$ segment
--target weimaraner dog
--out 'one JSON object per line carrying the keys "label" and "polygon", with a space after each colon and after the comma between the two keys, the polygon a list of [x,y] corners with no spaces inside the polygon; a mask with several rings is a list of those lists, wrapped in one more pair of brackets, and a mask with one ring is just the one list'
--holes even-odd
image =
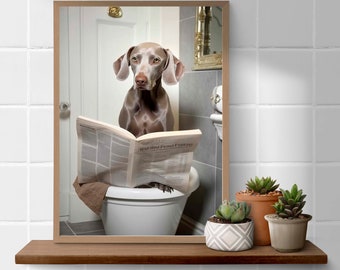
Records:
{"label": "weimaraner dog", "polygon": [[117,79],[124,80],[128,77],[130,65],[134,75],[134,80],[133,85],[127,94],[119,116],[119,125],[132,133],[137,137],[147,133],[159,131],[168,131],[173,130],[174,119],[168,95],[162,86],[162,78],[165,83],[169,85],[177,84],[184,72],[184,66],[181,61],[174,56],[169,50],[162,48],[159,44],[147,42],[130,48],[127,52],[115,61],[113,65]]}
{"label": "weimaraner dog", "polygon": [[[162,48],[159,44],[147,42],[132,47],[123,55],[114,62],[113,66],[117,79],[124,80],[128,77],[130,65],[134,76],[133,85],[128,92],[125,98],[119,117],[119,125],[132,133],[137,137],[147,133],[161,131],[173,131],[174,119],[168,95],[162,85],[162,77],[165,84],[172,85],[178,83],[184,72],[184,66],[181,61],[172,54],[170,50]],[[146,186],[157,187],[164,191],[171,192],[173,188],[157,183],[153,182]]]}

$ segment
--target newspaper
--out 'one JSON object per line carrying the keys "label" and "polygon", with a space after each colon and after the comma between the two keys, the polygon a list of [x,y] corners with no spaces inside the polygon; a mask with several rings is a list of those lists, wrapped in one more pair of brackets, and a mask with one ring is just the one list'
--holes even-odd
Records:
{"label": "newspaper", "polygon": [[175,131],[156,132],[143,135],[137,138],[131,133],[123,128],[80,116],[77,119],[78,151],[78,177],[79,183],[86,183],[98,181],[121,187],[134,187],[152,182],[157,182],[171,187],[185,193],[189,187],[189,174],[193,158],[193,153],[199,142],[202,133],[199,129]]}

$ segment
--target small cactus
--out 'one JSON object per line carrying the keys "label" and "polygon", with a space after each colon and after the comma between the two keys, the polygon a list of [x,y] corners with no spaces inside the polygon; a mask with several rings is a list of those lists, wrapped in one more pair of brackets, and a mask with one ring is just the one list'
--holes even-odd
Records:
{"label": "small cactus", "polygon": [[304,200],[306,196],[307,195],[303,194],[303,190],[298,188],[296,184],[294,184],[291,189],[290,191],[281,189],[282,195],[284,196],[280,196],[278,200],[274,205],[275,210],[279,217],[292,219],[298,217],[301,213],[302,215],[302,210],[305,204]]}
{"label": "small cactus", "polygon": [[279,186],[279,184],[275,184],[276,182],[276,180],[275,180],[270,177],[264,177],[260,178],[256,176],[255,179],[250,179],[246,184],[248,192],[249,191],[261,194],[267,194],[276,190]]}
{"label": "small cactus", "polygon": [[246,204],[248,203],[242,202],[237,202],[233,200],[234,201],[223,201],[223,202],[217,209],[214,215],[218,218],[223,219],[232,223],[239,223],[244,221],[249,216],[250,212],[250,206]]}

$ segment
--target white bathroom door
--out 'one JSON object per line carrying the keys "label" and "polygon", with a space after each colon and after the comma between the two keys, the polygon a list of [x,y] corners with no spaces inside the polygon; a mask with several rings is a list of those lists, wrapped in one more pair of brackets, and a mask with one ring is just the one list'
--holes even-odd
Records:
{"label": "white bathroom door", "polygon": [[110,123],[118,124],[118,117],[125,95],[132,85],[132,80],[131,73],[129,78],[124,81],[118,81],[115,77],[113,70],[113,62],[128,50],[132,46],[142,42],[152,40],[159,43],[159,31],[150,31],[150,25],[154,25],[159,16],[151,16],[151,14],[159,14],[159,7],[140,8],[136,7],[122,7],[123,15],[121,18],[112,18],[107,15],[107,8],[98,7],[100,8],[84,8],[82,15],[82,46],[83,50],[82,55],[83,81],[83,104],[82,113],[88,116]]}
{"label": "white bathroom door", "polygon": [[[75,121],[78,114],[90,117],[114,124],[118,124],[118,115],[127,91],[132,85],[132,79],[128,78],[125,82],[116,80],[113,69],[113,62],[132,46],[141,42],[151,40],[160,43],[160,29],[151,29],[150,25],[159,25],[156,20],[159,20],[159,8],[155,7],[151,8],[123,7],[123,18],[112,18],[107,15],[107,7],[84,7],[80,8],[70,8],[68,13],[69,27],[68,31],[69,47],[69,89],[70,117],[62,120],[64,126],[70,127],[64,129],[64,134],[60,135],[68,140],[69,150],[61,158],[63,164],[69,164],[69,170],[63,172],[64,176],[62,181],[68,181],[61,184],[65,189],[68,185],[69,193],[69,204],[61,202],[61,215],[71,222],[78,222],[99,219],[96,215],[83,204],[75,193],[72,184],[77,174],[77,142]],[[64,100],[68,95],[63,95]],[[69,207],[69,212],[65,208]]]}

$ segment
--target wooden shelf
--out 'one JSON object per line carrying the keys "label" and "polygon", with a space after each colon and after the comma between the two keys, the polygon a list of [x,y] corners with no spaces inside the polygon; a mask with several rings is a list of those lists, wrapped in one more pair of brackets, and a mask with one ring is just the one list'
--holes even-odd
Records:
{"label": "wooden shelf", "polygon": [[293,253],[279,253],[269,246],[256,246],[249,250],[241,252],[221,252],[212,250],[206,247],[205,244],[81,244],[55,243],[51,240],[33,240],[24,247],[21,251],[16,254],[15,258],[16,264],[327,264],[327,254],[307,240],[305,247],[302,251]]}

